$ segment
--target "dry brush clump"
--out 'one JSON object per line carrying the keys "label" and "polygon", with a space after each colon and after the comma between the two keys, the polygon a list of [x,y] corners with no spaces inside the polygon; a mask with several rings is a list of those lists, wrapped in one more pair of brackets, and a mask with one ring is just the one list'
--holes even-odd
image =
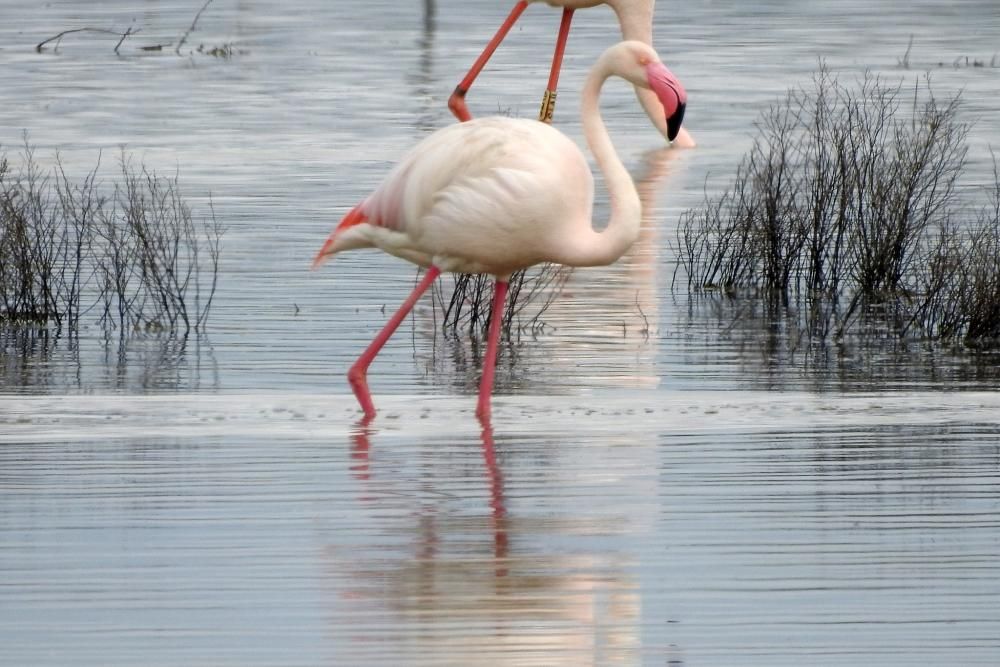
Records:
{"label": "dry brush clump", "polygon": [[[523,333],[536,334],[545,328],[543,317],[544,313],[559,294],[571,274],[571,268],[553,264],[544,264],[516,272],[510,278],[501,327],[502,334],[507,340],[516,339]],[[490,325],[495,278],[485,274],[455,274],[450,282],[446,280],[438,280],[433,291],[434,307],[442,310],[441,329],[446,336],[460,336],[464,334],[474,339],[485,339]]]}
{"label": "dry brush clump", "polygon": [[141,332],[183,337],[204,330],[217,284],[220,240],[223,232],[213,213],[206,221],[196,222],[182,197],[177,178],[159,176],[121,154],[119,180],[111,188],[98,181],[98,167],[79,180],[70,179],[58,158],[51,172],[40,169],[31,147],[26,144],[19,168],[13,168],[5,152],[0,152],[0,328],[32,327],[76,337],[85,318],[98,324],[106,337],[125,339]]}
{"label": "dry brush clump", "polygon": [[811,337],[825,339],[861,333],[877,319],[895,335],[978,344],[1000,340],[998,241],[1000,237],[1000,181],[995,172],[992,203],[970,217],[968,204],[959,200],[958,180],[965,166],[969,125],[958,119],[959,96],[937,100],[926,81],[911,88],[868,74],[849,86],[821,67],[809,88],[795,88],[761,115],[753,146],[740,164],[733,184],[719,196],[707,197],[704,206],[682,215],[677,241],[680,262],[691,292],[719,291],[730,296],[748,295],[802,314]]}

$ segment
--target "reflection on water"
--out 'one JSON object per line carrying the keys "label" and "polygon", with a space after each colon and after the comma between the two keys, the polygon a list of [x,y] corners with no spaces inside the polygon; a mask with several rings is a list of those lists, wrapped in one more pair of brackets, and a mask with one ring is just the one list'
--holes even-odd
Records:
{"label": "reflection on water", "polygon": [[[188,40],[192,47],[233,44],[233,58],[140,51],[141,45],[172,42],[190,26],[196,6],[164,0],[134,6],[126,2],[29,4],[0,0],[0,76],[8,102],[0,107],[0,145],[16,146],[27,129],[42,161],[59,154],[69,173],[86,173],[104,152],[124,144],[154,170],[177,170],[186,197],[198,214],[211,193],[219,219],[227,226],[220,286],[209,330],[221,388],[331,390],[381,322],[381,308],[401,303],[413,279],[410,265],[373,253],[341,258],[321,274],[309,274],[307,262],[334,222],[373,188],[392,163],[421,137],[453,120],[445,102],[452,89],[510,7],[492,0],[342,3],[304,2],[295,13],[270,0],[213,1]],[[660,180],[661,196],[647,210],[646,269],[639,261],[576,274],[551,314],[559,322],[518,345],[510,372],[512,391],[576,393],[589,387],[616,385],[698,389],[759,385],[730,336],[719,336],[714,323],[689,319],[687,298],[667,290],[675,263],[670,241],[681,210],[701,204],[703,191],[724,187],[751,137],[758,112],[789,86],[807,80],[820,57],[845,79],[868,69],[891,78],[915,76],[930,67],[942,94],[961,89],[972,128],[967,187],[985,181],[991,165],[987,146],[1000,129],[995,107],[995,67],[936,67],[965,55],[988,63],[1000,28],[1000,11],[992,0],[963,0],[957,3],[867,3],[822,1],[803,5],[780,1],[743,5],[698,2],[658,7],[654,32],[659,50],[687,84],[691,98],[687,121],[701,145]],[[497,50],[477,95],[482,109],[501,108],[517,115],[535,115],[542,84],[549,65],[559,14],[536,7],[517,23],[517,35]],[[448,393],[468,385],[464,371],[441,373],[428,361],[440,339],[411,331],[411,344],[394,340],[372,370],[375,394],[421,390]],[[577,109],[583,77],[595,57],[618,36],[613,12],[604,6],[577,13],[561,80],[559,127],[582,143]],[[662,145],[626,84],[610,82],[602,106],[617,149],[637,177],[642,179],[648,152]],[[24,361],[33,370],[17,377],[49,377],[45,391],[110,389],[103,348],[82,340],[79,356],[60,353]],[[63,41],[59,52],[36,53],[33,46],[58,30],[89,26],[133,26],[141,31],[127,40],[119,56],[96,34]],[[599,183],[595,212],[599,221],[609,205]],[[911,70],[897,66],[912,34]],[[4,383],[7,391],[37,391],[19,382]],[[790,383],[799,371],[793,362],[783,368]]]}
{"label": "reflection on water", "polygon": [[947,387],[951,389],[968,389],[978,387],[995,387],[1000,379],[1000,356],[996,351],[964,349],[961,345],[947,346],[915,340],[900,340],[894,331],[886,331],[884,322],[877,321],[867,328],[865,334],[834,342],[817,342],[811,339],[802,315],[789,307],[758,301],[732,299],[721,295],[707,295],[689,300],[686,318],[691,329],[723,340],[732,354],[729,361],[739,367],[748,385],[758,388],[780,390],[799,388],[820,391],[869,391],[876,387],[885,390],[908,389],[918,387]]}
{"label": "reflection on water", "polygon": [[[336,627],[348,642],[347,653],[366,662],[441,664],[524,664],[528,662],[573,665],[633,664],[638,648],[639,597],[619,553],[554,554],[527,548],[533,535],[570,539],[580,531],[613,538],[620,531],[604,520],[592,523],[583,516],[534,518],[510,514],[506,506],[504,476],[492,428],[481,431],[481,461],[440,466],[430,459],[412,482],[422,492],[413,498],[400,478],[414,474],[370,464],[372,429],[362,424],[354,437],[354,474],[362,484],[358,502],[380,513],[393,512],[387,497],[407,498],[411,510],[384,523],[379,541],[368,548],[342,549],[339,540],[327,548],[327,574],[345,604]],[[457,504],[470,505],[457,512],[449,507]],[[473,504],[462,500],[471,495]]]}
{"label": "reflection on water", "polygon": [[437,129],[436,122],[438,118],[435,107],[438,103],[435,96],[437,83],[434,68],[435,60],[434,56],[436,27],[436,11],[435,0],[423,0],[423,28],[417,40],[417,45],[419,52],[415,70],[408,76],[412,82],[413,99],[422,101],[424,108],[415,121],[415,127],[422,132],[429,133]]}
{"label": "reflection on water", "polygon": [[638,390],[623,399],[505,399],[495,407],[496,432],[481,431],[464,399],[386,400],[382,419],[367,426],[323,395],[16,398],[0,418],[0,565],[5,585],[0,627],[7,662],[32,665],[305,664],[398,665],[680,665],[995,665],[1000,651],[1000,569],[994,551],[1000,536],[999,398],[994,394],[879,396],[745,393],[676,394],[665,404]]}
{"label": "reflection on water", "polygon": [[177,337],[168,335],[147,337],[137,336],[128,340],[53,335],[49,330],[24,326],[0,327],[0,348],[3,352],[3,363],[0,369],[0,388],[14,389],[26,393],[58,392],[91,388],[96,385],[105,390],[150,392],[184,390],[219,389],[219,371],[210,340],[204,336]]}

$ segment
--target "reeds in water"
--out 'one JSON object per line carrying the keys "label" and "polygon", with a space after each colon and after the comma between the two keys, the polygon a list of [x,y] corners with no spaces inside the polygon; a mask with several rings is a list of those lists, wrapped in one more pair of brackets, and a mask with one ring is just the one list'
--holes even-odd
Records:
{"label": "reeds in water", "polygon": [[975,210],[959,197],[958,181],[966,165],[968,124],[959,119],[960,95],[938,100],[926,79],[913,88],[869,74],[850,84],[843,83],[822,66],[809,87],[796,88],[760,115],[753,147],[741,162],[731,186],[681,217],[676,245],[689,290],[694,293],[720,292],[733,297],[751,297],[801,314],[810,337],[823,341],[865,332],[875,318],[894,336],[965,342],[969,345],[995,344],[1000,338],[1000,182],[995,166],[988,204]]}

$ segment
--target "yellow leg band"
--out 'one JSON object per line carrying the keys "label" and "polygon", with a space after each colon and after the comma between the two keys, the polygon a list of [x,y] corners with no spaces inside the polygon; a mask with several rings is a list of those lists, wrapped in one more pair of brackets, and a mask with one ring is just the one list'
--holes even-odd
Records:
{"label": "yellow leg band", "polygon": [[539,115],[539,120],[543,122],[551,124],[555,106],[556,98],[556,91],[546,90],[543,98]]}

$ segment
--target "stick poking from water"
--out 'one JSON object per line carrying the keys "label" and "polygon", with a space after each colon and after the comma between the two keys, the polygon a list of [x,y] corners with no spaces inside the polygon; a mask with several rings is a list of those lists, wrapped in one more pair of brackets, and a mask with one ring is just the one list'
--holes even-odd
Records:
{"label": "stick poking from water", "polygon": [[201,15],[213,0],[207,0],[195,16],[191,25],[180,39],[176,47],[175,52],[179,56],[180,49],[186,41],[190,33],[194,30]]}
{"label": "stick poking from water", "polygon": [[69,34],[83,32],[93,32],[113,35],[121,37],[114,50],[117,54],[121,45],[128,36],[138,33],[141,30],[134,30],[130,27],[123,33],[108,29],[85,27],[65,30],[39,43],[35,48],[36,52],[41,53],[44,49],[45,45],[51,42],[56,41],[55,51],[58,49],[58,42],[65,36]]}

